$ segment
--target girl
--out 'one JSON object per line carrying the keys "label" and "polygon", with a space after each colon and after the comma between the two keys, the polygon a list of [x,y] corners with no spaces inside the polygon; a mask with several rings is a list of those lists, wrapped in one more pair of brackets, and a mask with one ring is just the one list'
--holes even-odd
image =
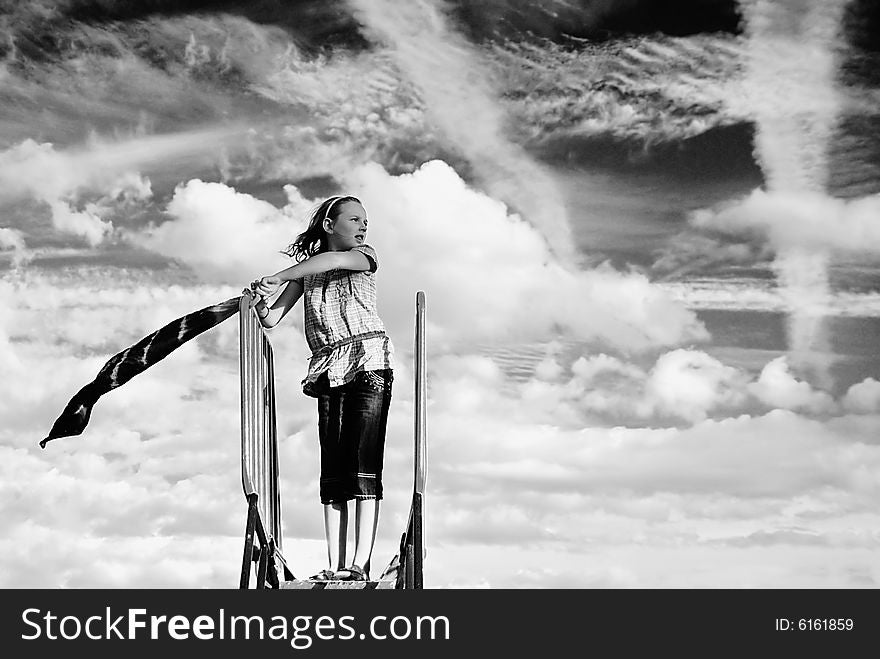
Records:
{"label": "girl", "polygon": [[[285,250],[298,264],[254,282],[252,286],[261,297],[254,307],[263,327],[273,328],[302,296],[304,300],[304,331],[312,354],[302,387],[305,394],[317,398],[320,451],[320,497],[323,507],[329,566],[311,579],[365,580],[377,530],[386,427],[393,377],[393,346],[377,313],[375,273],[379,263],[374,249],[365,242],[368,222],[362,203],[353,196],[333,196],[321,203],[311,216],[308,228]],[[355,548],[351,562],[345,561],[349,500],[355,499]],[[270,308],[264,301],[286,286]]]}

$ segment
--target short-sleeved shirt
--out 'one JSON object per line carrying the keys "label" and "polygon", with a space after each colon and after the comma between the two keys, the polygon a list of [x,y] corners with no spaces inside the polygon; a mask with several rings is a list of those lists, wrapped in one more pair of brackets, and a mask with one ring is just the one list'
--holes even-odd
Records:
{"label": "short-sleeved shirt", "polygon": [[340,386],[352,380],[358,371],[393,369],[393,346],[385,331],[385,327],[376,310],[376,271],[378,267],[378,259],[374,248],[366,244],[351,249],[362,252],[370,262],[371,270],[361,271],[338,269],[303,277],[299,280],[303,287],[304,329],[307,342],[312,352],[306,377],[302,382],[304,394],[318,396],[315,384],[320,376],[326,372],[330,387]]}

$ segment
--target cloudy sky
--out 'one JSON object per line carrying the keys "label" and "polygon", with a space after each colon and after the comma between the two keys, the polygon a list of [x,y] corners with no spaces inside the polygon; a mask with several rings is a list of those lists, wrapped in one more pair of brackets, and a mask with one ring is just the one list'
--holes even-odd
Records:
{"label": "cloudy sky", "polygon": [[[238,326],[227,320],[97,403],[85,434],[37,446],[72,395],[114,354],[175,317],[238,294],[251,279],[287,265],[280,252],[304,226],[307,211],[325,196],[347,191],[364,200],[378,257],[380,309],[398,352],[388,436],[382,516],[373,565],[388,564],[404,531],[412,484],[414,293],[426,291],[429,377],[426,587],[725,588],[861,588],[880,584],[880,205],[880,13],[870,0],[666,0],[513,2],[261,1],[0,0],[0,513],[0,587],[237,587],[246,514],[239,473]],[[298,389],[308,358],[298,309],[269,335],[275,349],[285,554],[298,577],[324,568],[315,405]]]}

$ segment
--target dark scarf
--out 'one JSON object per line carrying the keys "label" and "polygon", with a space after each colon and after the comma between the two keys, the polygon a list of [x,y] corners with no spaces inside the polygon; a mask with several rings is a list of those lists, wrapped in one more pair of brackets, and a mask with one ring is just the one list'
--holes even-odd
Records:
{"label": "dark scarf", "polygon": [[188,341],[239,312],[240,297],[235,297],[220,303],[192,312],[165,325],[109,359],[99,372],[93,381],[81,388],[71,399],[52,427],[47,437],[39,442],[42,449],[53,439],[81,434],[87,426],[93,406],[102,395],[122,385],[157,362]]}

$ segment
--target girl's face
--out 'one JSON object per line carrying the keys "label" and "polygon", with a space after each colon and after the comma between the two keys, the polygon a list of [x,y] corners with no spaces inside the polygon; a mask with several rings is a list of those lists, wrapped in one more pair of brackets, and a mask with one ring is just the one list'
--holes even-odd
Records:
{"label": "girl's face", "polygon": [[333,221],[329,219],[323,224],[328,234],[328,245],[330,250],[335,251],[347,250],[365,243],[368,223],[365,210],[361,204],[351,200],[340,203],[334,210],[336,217]]}

